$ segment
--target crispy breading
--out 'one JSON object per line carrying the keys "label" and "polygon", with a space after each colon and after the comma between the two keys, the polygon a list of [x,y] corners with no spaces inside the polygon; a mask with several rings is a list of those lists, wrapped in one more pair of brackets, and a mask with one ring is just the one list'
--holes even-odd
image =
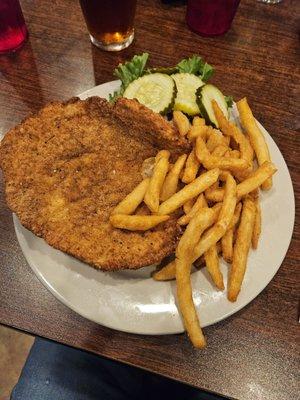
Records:
{"label": "crispy breading", "polygon": [[4,172],[6,200],[8,205],[17,215],[23,225],[52,246],[102,270],[133,269],[159,262],[174,251],[180,234],[175,216],[147,232],[130,232],[112,227],[109,222],[109,217],[113,209],[141,180],[141,166],[144,159],[155,156],[159,148],[169,149],[174,157],[187,150],[189,146],[185,138],[180,137],[173,126],[161,116],[154,113],[134,100],[121,99],[113,106],[102,98],[94,97],[83,101],[75,98],[65,103],[51,103],[35,115],[29,117],[6,134],[0,145],[0,165]]}

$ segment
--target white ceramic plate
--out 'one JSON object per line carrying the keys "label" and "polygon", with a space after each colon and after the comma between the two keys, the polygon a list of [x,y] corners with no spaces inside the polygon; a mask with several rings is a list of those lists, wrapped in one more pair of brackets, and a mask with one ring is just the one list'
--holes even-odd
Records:
{"label": "white ceramic plate", "polygon": [[[44,285],[63,303],[81,315],[95,322],[117,330],[141,334],[169,334],[183,332],[183,325],[176,304],[174,282],[155,282],[150,278],[151,266],[137,271],[125,271],[109,273],[97,271],[81,262],[51,247],[23,227],[14,214],[15,230],[22,250],[31,268]],[[216,291],[204,269],[192,275],[193,295],[199,313],[202,327],[211,325],[237,312],[257,296],[269,283],[279,268],[285,256],[290,242],[293,229],[295,209],[292,183],[286,164],[278,148],[269,134],[262,128],[269,146],[272,159],[278,168],[272,191],[261,194],[262,216],[262,234],[258,250],[250,253],[246,275],[240,295],[235,303],[228,302],[225,292]],[[119,86],[118,80],[96,87],[80,95],[82,99],[94,95],[105,97]],[[222,263],[221,267],[227,284],[228,265]],[[235,110],[233,117],[237,115]]]}

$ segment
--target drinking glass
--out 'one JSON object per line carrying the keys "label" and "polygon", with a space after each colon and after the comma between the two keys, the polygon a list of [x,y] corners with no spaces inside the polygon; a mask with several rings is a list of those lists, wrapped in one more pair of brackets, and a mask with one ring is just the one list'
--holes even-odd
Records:
{"label": "drinking glass", "polygon": [[204,36],[213,36],[225,34],[229,29],[239,4],[240,0],[188,0],[186,20],[188,25],[191,29],[191,30]]}
{"label": "drinking glass", "polygon": [[127,47],[132,43],[134,36],[134,19],[137,0],[80,0],[80,3],[85,20],[90,36],[91,42],[98,47],[104,50],[113,51],[118,51]]}
{"label": "drinking glass", "polygon": [[283,0],[257,0],[260,2],[270,4],[277,4],[281,2]]}
{"label": "drinking glass", "polygon": [[8,52],[17,50],[25,41],[27,37],[28,33],[20,5],[19,0],[0,0],[0,54]]}

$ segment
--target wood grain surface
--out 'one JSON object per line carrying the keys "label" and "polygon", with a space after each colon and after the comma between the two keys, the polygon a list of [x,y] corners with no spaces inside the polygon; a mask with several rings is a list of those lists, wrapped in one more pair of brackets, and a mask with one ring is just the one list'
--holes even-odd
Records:
{"label": "wood grain surface", "polygon": [[[298,201],[300,184],[299,175],[299,122],[299,45],[297,39],[297,16],[300,10],[300,1],[286,0],[277,5],[266,5],[254,0],[242,0],[230,31],[222,37],[204,38],[190,32],[185,23],[185,6],[167,6],[156,0],[142,0],[138,2],[136,21],[136,38],[131,47],[119,53],[105,53],[91,46],[78,3],[73,0],[23,0],[22,4],[30,35],[29,40],[19,53],[0,57],[0,131],[1,135],[30,113],[34,112],[49,101],[66,99],[96,85],[113,79],[112,70],[119,63],[140,52],[149,51],[153,65],[169,65],[186,56],[196,53],[200,54],[217,69],[213,81],[227,94],[231,94],[236,99],[247,96],[257,118],[271,134],[285,157],[293,180],[295,195]],[[299,394],[299,350],[296,346],[299,335],[298,315],[300,232],[297,218],[292,242],[282,266],[270,284],[253,302],[238,313],[222,322],[205,329],[208,345],[204,351],[194,350],[185,335],[155,336],[138,336],[114,331],[85,320],[57,301],[40,283],[27,265],[16,240],[10,212],[6,206],[1,182],[0,208],[0,322],[4,324],[155,372],[209,391],[240,399],[297,399]]]}

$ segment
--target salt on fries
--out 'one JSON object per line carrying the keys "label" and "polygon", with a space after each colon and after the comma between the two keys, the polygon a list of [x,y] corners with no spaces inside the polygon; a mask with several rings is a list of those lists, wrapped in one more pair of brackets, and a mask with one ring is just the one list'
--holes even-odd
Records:
{"label": "salt on fries", "polygon": [[[220,266],[219,253],[231,266],[229,276],[227,298],[235,302],[241,289],[247,265],[247,260],[250,247],[257,248],[261,230],[261,211],[259,201],[259,188],[268,189],[273,185],[271,178],[277,169],[270,159],[269,151],[263,136],[255,120],[245,98],[237,103],[242,125],[247,135],[237,126],[227,119],[216,102],[211,102],[220,131],[207,126],[202,118],[195,116],[192,125],[183,113],[176,111],[173,115],[174,123],[177,127],[180,135],[186,136],[193,146],[189,155],[183,154],[176,160],[171,159],[173,164],[169,163],[170,153],[165,150],[159,151],[155,158],[147,159],[143,165],[142,175],[144,180],[116,206],[110,217],[111,224],[117,228],[144,231],[166,221],[175,210],[179,215],[177,223],[186,228],[178,243],[174,260],[155,271],[152,276],[157,282],[176,279],[178,304],[182,315],[185,327],[194,346],[200,348],[205,347],[206,341],[200,326],[199,317],[192,298],[191,273],[195,270],[193,266],[205,264],[212,281],[218,290],[224,290],[224,283]],[[132,215],[143,201],[148,207],[153,215]],[[255,168],[254,155],[259,167]]]}

